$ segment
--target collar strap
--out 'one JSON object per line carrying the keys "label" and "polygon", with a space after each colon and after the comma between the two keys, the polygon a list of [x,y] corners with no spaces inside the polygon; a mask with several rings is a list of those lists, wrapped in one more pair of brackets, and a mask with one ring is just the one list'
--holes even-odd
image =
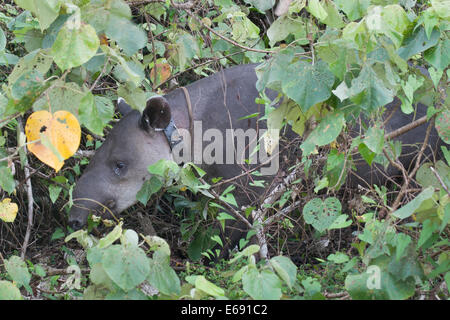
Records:
{"label": "collar strap", "polygon": [[179,133],[174,121],[172,117],[167,127],[163,129],[165,135],[169,143],[171,149],[173,149],[178,144],[183,142],[183,138],[182,137]]}

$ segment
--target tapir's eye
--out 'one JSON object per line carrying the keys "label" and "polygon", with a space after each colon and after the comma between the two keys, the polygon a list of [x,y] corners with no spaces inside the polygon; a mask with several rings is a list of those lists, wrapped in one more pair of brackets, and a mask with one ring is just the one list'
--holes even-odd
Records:
{"label": "tapir's eye", "polygon": [[114,173],[119,176],[121,176],[124,172],[126,168],[126,164],[124,162],[118,161],[117,161],[114,168]]}

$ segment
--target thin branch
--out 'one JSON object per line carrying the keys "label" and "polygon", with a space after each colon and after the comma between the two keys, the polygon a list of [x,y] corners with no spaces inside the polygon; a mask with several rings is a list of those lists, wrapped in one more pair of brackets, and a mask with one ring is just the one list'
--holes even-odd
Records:
{"label": "thin branch", "polygon": [[276,50],[267,50],[257,49],[249,47],[242,45],[237,42],[226,37],[222,35],[207,25],[196,16],[189,10],[185,9],[185,12],[191,17],[204,27],[209,30],[209,31],[223,40],[235,46],[243,49],[247,51],[251,51],[261,53],[270,54],[275,53],[278,51]]}
{"label": "thin branch", "polygon": [[101,77],[105,74],[106,70],[107,67],[110,60],[110,57],[108,57],[107,61],[105,63],[103,68],[101,72],[94,82],[89,90],[89,91],[93,91],[95,88],[97,84]]}
{"label": "thin branch", "polygon": [[385,139],[392,139],[397,137],[427,122],[427,116],[424,116],[408,124],[389,133],[385,135]]}
{"label": "thin branch", "polygon": [[421,148],[418,153],[415,166],[413,170],[411,171],[409,175],[404,176],[405,180],[391,208],[390,212],[394,212],[400,205],[402,199],[404,195],[405,194],[410,181],[415,174],[419,168],[421,159],[426,147],[428,144],[429,137],[431,132],[431,129],[434,125],[434,119],[435,115],[433,117],[427,128],[426,134]]}
{"label": "thin branch", "polygon": [[[28,220],[27,225],[26,232],[22,246],[21,253],[21,258],[24,259],[28,245],[33,225],[33,221],[34,215],[33,208],[34,202],[32,185],[30,177],[30,172],[28,168],[28,157],[25,157],[25,163],[24,170],[26,182],[27,197],[28,203]],[[18,120],[19,129],[24,135],[24,130],[21,116]]]}
{"label": "thin branch", "polygon": [[431,170],[434,174],[438,180],[441,185],[447,193],[449,196],[450,194],[450,192],[448,188],[445,184],[444,182],[436,170],[432,167],[430,167]]}
{"label": "thin branch", "polygon": [[[212,194],[216,201],[220,202],[222,204],[228,208],[232,214],[245,223],[249,228],[253,228],[252,224],[235,209],[228,203],[222,200],[218,194],[212,189],[209,189],[209,192]],[[203,178],[199,178],[199,181],[203,183],[203,184],[207,184],[205,180]]]}

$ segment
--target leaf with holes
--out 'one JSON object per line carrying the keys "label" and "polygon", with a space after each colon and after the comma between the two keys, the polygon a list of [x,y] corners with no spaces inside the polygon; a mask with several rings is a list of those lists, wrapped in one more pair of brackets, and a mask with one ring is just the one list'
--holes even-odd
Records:
{"label": "leaf with holes", "polygon": [[29,117],[26,124],[25,129],[28,145],[27,143],[28,150],[43,162],[53,168],[58,172],[64,164],[64,160],[72,156],[78,148],[81,137],[81,128],[75,116],[69,112],[65,111],[58,111],[52,114],[44,110],[32,113]]}
{"label": "leaf with holes", "polygon": [[450,112],[449,110],[445,110],[439,114],[436,118],[435,126],[438,133],[442,140],[448,144],[450,143]]}
{"label": "leaf with holes", "polygon": [[323,202],[320,198],[315,198],[309,201],[305,206],[303,212],[304,218],[306,223],[311,224],[314,228],[320,232],[324,231],[333,224],[333,223],[341,213],[341,205],[338,199],[334,197],[331,197],[324,200]]}

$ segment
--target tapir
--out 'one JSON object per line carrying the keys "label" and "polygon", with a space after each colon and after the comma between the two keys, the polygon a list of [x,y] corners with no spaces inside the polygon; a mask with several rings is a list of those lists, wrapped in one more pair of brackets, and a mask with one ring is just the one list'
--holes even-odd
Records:
{"label": "tapir", "polygon": [[[161,159],[174,160],[174,150],[184,143],[191,147],[183,150],[183,154],[192,151],[194,156],[200,151],[207,149],[210,141],[219,137],[231,139],[233,145],[239,143],[238,134],[244,132],[244,136],[252,128],[256,130],[256,138],[249,133],[245,138],[250,142],[245,144],[246,152],[241,154],[240,158],[247,157],[252,151],[249,146],[252,139],[261,140],[258,130],[263,131],[265,121],[258,121],[258,117],[247,117],[253,114],[264,116],[264,106],[254,102],[259,95],[255,85],[257,81],[255,70],[256,64],[232,67],[197,81],[183,88],[176,89],[165,95],[151,98],[142,113],[129,107],[123,100],[119,99],[118,105],[124,114],[122,118],[113,128],[93,157],[74,188],[73,195],[74,203],[69,214],[69,224],[74,230],[85,226],[89,212],[103,211],[101,205],[106,206],[116,215],[136,203],[136,195],[145,181],[151,177],[147,168]],[[221,156],[223,161],[211,161],[211,159],[200,159],[199,163],[209,177],[221,177],[225,180],[242,174],[243,170],[242,159],[238,159],[239,150],[230,147],[225,142],[211,153],[213,158]],[[235,190],[234,194],[239,207],[246,205],[255,200],[259,192],[250,187],[248,175],[242,175],[240,189]],[[428,124],[424,124],[404,134],[402,139],[409,144],[422,142]],[[399,109],[386,126],[386,130],[392,130],[411,122],[411,116],[406,116]],[[172,132],[184,130],[198,139],[204,139],[203,144],[192,143],[182,135],[184,139],[173,138]],[[269,169],[268,176],[275,174],[278,167],[268,160],[263,168]],[[434,130],[430,142],[436,145],[438,137]],[[276,92],[268,90],[267,95],[272,99],[278,96]],[[426,112],[426,106],[419,105],[421,115]],[[364,167],[360,176],[367,176],[368,170]],[[192,127],[195,123],[199,124],[201,130]],[[224,154],[219,156],[221,147]],[[408,157],[405,161],[411,161],[412,157]]]}

